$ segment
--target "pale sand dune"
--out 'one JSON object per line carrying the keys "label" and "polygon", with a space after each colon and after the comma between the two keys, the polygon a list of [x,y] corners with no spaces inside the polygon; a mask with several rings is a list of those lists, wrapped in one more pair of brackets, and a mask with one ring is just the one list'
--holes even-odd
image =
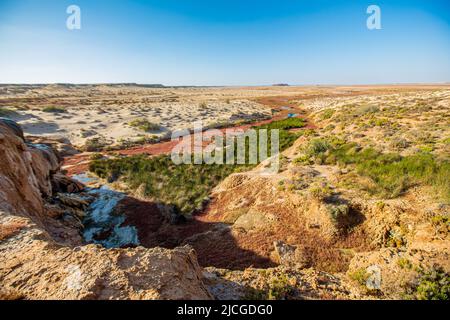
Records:
{"label": "pale sand dune", "polygon": [[[17,95],[2,97],[10,99],[12,103],[5,105],[16,112],[11,118],[21,124],[25,133],[31,135],[68,138],[74,145],[82,147],[88,139],[101,138],[113,145],[126,140],[134,141],[151,138],[162,138],[170,136],[171,132],[182,129],[192,129],[194,121],[202,121],[204,126],[216,126],[222,124],[269,117],[272,113],[269,109],[253,101],[237,96],[232,100],[224,97],[220,94],[204,94],[205,90],[198,90],[193,93],[188,89],[163,89],[157,90],[153,89],[129,88],[125,90],[118,88],[106,88],[68,90],[54,85],[51,90],[47,87],[29,92],[24,95],[29,102],[23,103],[21,107],[17,108],[18,101],[24,98]],[[147,131],[129,125],[133,120],[146,120],[161,127],[159,130]],[[64,107],[65,112],[44,112],[46,106]]]}
{"label": "pale sand dune", "polygon": [[[16,112],[8,116],[21,124],[26,134],[32,135],[68,138],[75,146],[83,146],[88,139],[100,138],[108,145],[121,144],[125,141],[148,141],[168,137],[173,130],[192,129],[194,121],[202,121],[205,126],[215,126],[271,116],[271,111],[268,107],[256,102],[261,97],[289,96],[307,109],[320,109],[322,104],[334,103],[339,95],[346,102],[351,102],[353,95],[380,93],[400,93],[419,89],[427,91],[449,86],[418,85],[412,86],[353,86],[265,87],[151,88],[133,85],[74,85],[10,86],[5,85],[0,93],[0,105]],[[160,130],[147,132],[129,125],[133,120],[143,119],[160,126]],[[49,106],[64,108],[64,113],[54,113],[42,111]]]}

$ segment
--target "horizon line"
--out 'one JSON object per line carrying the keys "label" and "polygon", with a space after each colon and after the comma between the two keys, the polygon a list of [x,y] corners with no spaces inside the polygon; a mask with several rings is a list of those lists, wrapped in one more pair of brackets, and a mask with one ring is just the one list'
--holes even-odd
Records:
{"label": "horizon line", "polygon": [[147,86],[157,88],[189,87],[209,87],[213,88],[224,87],[309,87],[316,86],[314,87],[329,86],[337,87],[350,86],[354,87],[363,86],[383,86],[387,85],[396,86],[431,85],[450,85],[450,81],[446,82],[396,82],[374,83],[361,83],[357,84],[351,83],[328,83],[306,84],[293,84],[285,83],[263,84],[253,84],[231,85],[191,85],[187,84],[177,85],[168,85],[157,83],[122,82],[42,82],[38,83],[26,82],[21,83],[15,82],[8,83],[0,82],[0,86],[34,86],[57,85],[87,86],[94,85],[107,85],[140,86]]}

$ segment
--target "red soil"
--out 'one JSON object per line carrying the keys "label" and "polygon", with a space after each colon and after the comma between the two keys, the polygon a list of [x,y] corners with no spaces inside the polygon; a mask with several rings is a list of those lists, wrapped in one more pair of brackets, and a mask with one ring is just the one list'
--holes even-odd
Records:
{"label": "red soil", "polygon": [[[274,116],[270,119],[228,128],[220,129],[223,133],[227,130],[238,131],[246,131],[254,126],[258,126],[270,123],[274,121],[285,119],[291,113],[295,114],[299,117],[305,118],[305,112],[297,106],[299,105],[292,101],[298,99],[295,97],[268,97],[264,98],[256,99],[257,102],[267,107],[277,111]],[[121,150],[114,151],[114,153],[128,156],[144,154],[151,156],[166,154],[170,154],[173,149],[178,143],[178,141],[164,141],[158,143],[139,146]],[[63,164],[69,175],[79,174],[88,171],[89,163],[89,155],[85,154],[79,154],[70,157],[66,157]],[[306,128],[315,128],[312,123],[308,122]],[[283,107],[288,107],[291,109],[287,110],[283,109]],[[206,141],[204,145],[208,145]]]}
{"label": "red soil", "polygon": [[[224,224],[221,216],[210,215],[208,208],[202,213],[183,223],[177,224],[170,224],[164,216],[160,209],[155,203],[128,197],[121,201],[116,209],[125,214],[126,218],[125,224],[136,226],[138,230],[138,237],[141,244],[146,247],[154,247],[158,246],[170,248],[185,244],[190,244],[195,248],[200,265],[232,269],[244,269],[251,266],[263,268],[273,266],[274,262],[270,258],[274,240],[301,243],[304,247],[305,253],[315,266],[326,269],[332,265],[336,270],[343,271],[347,262],[338,248],[347,247],[346,238],[337,243],[330,243],[321,239],[318,235],[311,233],[304,228],[302,222],[298,220],[298,215],[280,205],[276,210],[276,214],[284,223],[260,232],[247,232],[233,231]],[[247,130],[253,126],[266,124],[276,120],[285,119],[289,113],[295,113],[302,117],[308,116],[291,100],[298,100],[298,97],[272,97],[257,99],[258,102],[273,109],[279,110],[272,119],[235,127],[236,130]],[[168,141],[117,151],[123,155],[147,154],[152,155],[169,154],[178,141]],[[82,154],[66,159],[65,164],[68,168],[69,174],[80,173],[87,171],[89,160],[89,155]],[[209,208],[217,208],[225,205],[213,198]],[[308,128],[314,128],[314,124],[308,123]],[[287,111],[283,107],[291,107]],[[354,245],[357,241],[351,241]]]}

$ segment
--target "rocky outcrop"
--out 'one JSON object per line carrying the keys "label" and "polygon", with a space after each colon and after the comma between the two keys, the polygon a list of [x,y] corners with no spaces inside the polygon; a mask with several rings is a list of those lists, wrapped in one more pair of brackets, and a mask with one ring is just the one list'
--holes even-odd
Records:
{"label": "rocky outcrop", "polygon": [[50,152],[47,148],[33,145],[27,145],[23,138],[23,134],[17,126],[12,126],[10,121],[0,120],[0,142],[1,146],[0,151],[0,208],[11,213],[22,215],[39,219],[44,215],[44,198],[51,195],[52,191],[50,179],[50,175],[58,170],[59,166],[59,162],[54,153]]}
{"label": "rocky outcrop", "polygon": [[97,245],[83,245],[80,233],[81,223],[79,217],[88,203],[81,197],[75,196],[71,193],[82,191],[85,187],[60,173],[60,157],[49,144],[25,142],[20,126],[11,121],[1,119],[0,124],[0,299],[200,299],[210,299],[211,297],[202,280],[203,276],[193,249],[187,246],[169,250],[157,248],[152,249],[136,248],[108,250]]}
{"label": "rocky outcrop", "polygon": [[182,299],[210,299],[210,295],[202,281],[202,271],[197,262],[195,253],[190,247],[182,247],[171,250],[157,248],[151,249],[140,248],[128,249],[114,249],[108,250],[96,245],[89,245],[76,248],[63,247],[56,244],[38,229],[29,227],[18,235],[0,243],[0,275],[1,291],[28,299]]}
{"label": "rocky outcrop", "polygon": [[205,271],[206,283],[210,291],[216,299],[223,300],[237,300],[241,299],[248,300],[281,300],[336,299],[364,299],[369,297],[361,293],[341,275],[333,275],[312,269],[290,268],[283,266],[267,269],[257,269],[249,268],[244,271],[232,271],[224,269],[220,269],[208,267]]}

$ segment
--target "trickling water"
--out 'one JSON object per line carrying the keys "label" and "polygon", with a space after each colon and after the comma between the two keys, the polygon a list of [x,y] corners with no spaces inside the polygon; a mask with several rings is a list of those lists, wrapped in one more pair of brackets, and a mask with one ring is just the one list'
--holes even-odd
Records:
{"label": "trickling water", "polygon": [[[95,200],[91,203],[86,211],[86,216],[83,220],[84,227],[83,236],[86,242],[91,243],[99,244],[107,248],[121,247],[131,245],[139,245],[137,230],[134,226],[121,226],[125,221],[125,216],[114,211],[119,202],[127,196],[125,194],[110,189],[106,186],[102,186],[101,188],[95,189],[88,188],[86,191],[89,195],[93,195]],[[79,181],[85,183],[91,182],[96,179],[91,178],[86,175],[78,175],[73,177]]]}
{"label": "trickling water", "polygon": [[87,184],[92,183],[97,181],[98,179],[95,178],[87,175],[86,173],[82,173],[80,174],[72,175],[71,177],[76,180],[84,184]]}

